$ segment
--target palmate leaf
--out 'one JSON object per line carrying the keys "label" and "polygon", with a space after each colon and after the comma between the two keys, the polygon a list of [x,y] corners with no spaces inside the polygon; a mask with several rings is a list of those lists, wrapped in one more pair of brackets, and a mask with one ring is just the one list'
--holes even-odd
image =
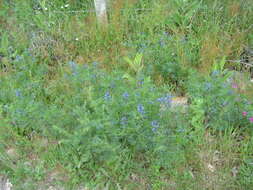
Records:
{"label": "palmate leaf", "polygon": [[129,59],[128,57],[124,57],[124,60],[128,63],[130,67],[135,73],[139,73],[143,68],[142,61],[143,54],[139,53],[137,53],[134,59],[134,60]]}

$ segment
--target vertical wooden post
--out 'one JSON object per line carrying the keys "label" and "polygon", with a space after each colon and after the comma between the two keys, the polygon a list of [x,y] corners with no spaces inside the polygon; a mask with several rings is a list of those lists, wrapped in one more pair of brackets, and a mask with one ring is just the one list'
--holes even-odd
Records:
{"label": "vertical wooden post", "polygon": [[107,0],[94,0],[95,7],[97,19],[99,24],[103,26],[106,26],[108,23],[107,15],[107,11],[106,10],[107,6],[106,4]]}

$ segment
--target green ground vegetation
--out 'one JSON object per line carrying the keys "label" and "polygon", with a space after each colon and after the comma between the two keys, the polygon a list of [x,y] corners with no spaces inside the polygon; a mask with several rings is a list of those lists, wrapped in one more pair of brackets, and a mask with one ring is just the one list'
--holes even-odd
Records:
{"label": "green ground vegetation", "polygon": [[[250,74],[250,66],[253,62],[253,4],[251,0],[110,0],[108,8],[108,26],[101,26],[97,24],[92,2],[87,0],[0,0],[0,175],[7,175],[16,190],[74,189],[119,189],[214,190],[248,190],[253,188],[253,85],[249,82]],[[174,106],[174,100],[188,99],[187,106]]]}

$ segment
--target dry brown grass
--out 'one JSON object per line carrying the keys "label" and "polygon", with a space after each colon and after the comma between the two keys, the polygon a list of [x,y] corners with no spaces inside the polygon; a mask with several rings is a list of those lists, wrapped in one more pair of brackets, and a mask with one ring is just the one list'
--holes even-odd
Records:
{"label": "dry brown grass", "polygon": [[212,136],[211,134],[207,132],[204,139],[204,144],[202,144],[197,152],[197,156],[200,166],[201,166],[199,171],[195,172],[196,177],[199,182],[199,189],[218,190],[233,189],[233,185],[236,179],[237,169],[237,165],[240,158],[239,158],[237,153],[238,149],[238,144],[234,138],[232,137],[229,139],[220,138],[216,136]]}
{"label": "dry brown grass", "polygon": [[233,1],[229,6],[228,8],[230,16],[232,17],[237,16],[240,12],[240,2],[236,1]]}
{"label": "dry brown grass", "polygon": [[243,50],[243,46],[245,41],[245,33],[241,31],[238,30],[230,34],[224,32],[212,33],[207,33],[205,34],[201,43],[200,52],[200,61],[199,70],[204,73],[209,73],[213,65],[216,61],[220,59],[224,56],[229,59],[234,59],[238,58],[241,54]]}
{"label": "dry brown grass", "polygon": [[210,71],[212,66],[217,58],[221,55],[222,49],[220,48],[219,39],[216,38],[217,34],[215,34],[207,33],[203,38],[200,50],[200,63],[199,70],[203,72],[204,73],[206,73]]}

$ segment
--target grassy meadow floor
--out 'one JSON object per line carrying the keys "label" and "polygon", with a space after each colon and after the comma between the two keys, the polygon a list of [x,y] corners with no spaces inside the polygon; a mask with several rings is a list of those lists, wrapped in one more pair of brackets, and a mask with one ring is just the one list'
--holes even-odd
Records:
{"label": "grassy meadow floor", "polygon": [[249,190],[253,188],[253,83],[249,82],[253,67],[253,0],[124,0],[110,1],[108,9],[109,24],[104,28],[98,25],[93,10],[93,1],[83,0],[0,0],[0,176],[6,176],[12,184],[14,190],[62,190],[116,189],[193,190]]}

